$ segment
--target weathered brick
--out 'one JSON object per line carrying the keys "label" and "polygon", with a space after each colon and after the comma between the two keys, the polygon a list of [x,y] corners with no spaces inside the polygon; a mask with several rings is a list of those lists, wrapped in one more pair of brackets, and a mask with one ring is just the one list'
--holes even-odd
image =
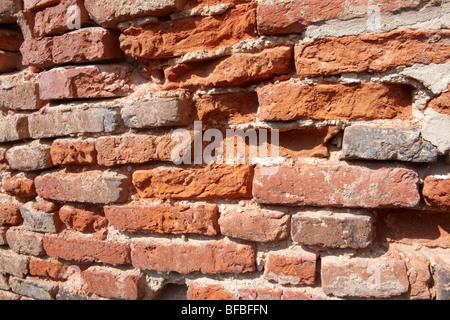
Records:
{"label": "weathered brick", "polygon": [[99,300],[97,297],[93,296],[88,296],[88,295],[75,292],[71,291],[71,288],[66,288],[67,284],[60,284],[58,292],[56,296],[56,300]]}
{"label": "weathered brick", "polygon": [[197,205],[187,205],[177,204],[173,205],[165,204],[151,206],[137,203],[138,204],[130,204],[122,206],[108,206],[104,207],[106,219],[117,229],[121,231],[132,232],[150,232],[180,234],[191,233],[209,235],[215,235],[219,233],[218,220],[218,210],[217,205],[213,204]]}
{"label": "weathered brick", "polygon": [[327,256],[322,258],[321,263],[321,274],[322,288],[327,295],[333,295],[338,297],[379,298],[389,297],[401,295],[408,291],[409,285],[404,261],[386,258],[349,258],[341,256]]}
{"label": "weathered brick", "polygon": [[345,129],[343,140],[342,157],[345,159],[385,160],[393,160],[417,162],[436,162],[438,155],[438,150],[429,142],[423,140],[419,129],[384,128],[360,126],[352,126]]}
{"label": "weathered brick", "polygon": [[37,277],[49,278],[55,280],[67,280],[68,275],[68,271],[69,265],[63,263],[55,259],[51,258],[42,259],[34,257],[31,257],[29,263],[29,271],[30,275]]}
{"label": "weathered brick", "polygon": [[37,83],[33,82],[26,82],[24,83],[18,84],[9,88],[0,88],[0,109],[3,108],[13,110],[35,110],[40,109],[43,105],[43,101],[39,97],[39,88]]}
{"label": "weathered brick", "polygon": [[303,245],[319,246],[335,248],[364,248],[370,245],[372,241],[372,215],[368,212],[360,210],[302,210],[296,213],[292,218],[292,240]]}
{"label": "weathered brick", "polygon": [[71,18],[71,11],[69,11],[69,7],[73,6],[77,6],[79,10],[77,12],[80,26],[84,26],[90,21],[88,12],[85,9],[83,1],[79,0],[62,0],[58,5],[51,7],[45,9],[36,13],[34,27],[34,33],[36,37],[40,37],[49,35],[60,34],[69,31],[68,22]]}
{"label": "weathered brick", "polygon": [[41,99],[48,100],[86,98],[107,98],[124,96],[130,93],[131,75],[132,68],[128,65],[122,64],[116,64],[114,65],[97,65],[73,67],[62,67],[53,69],[40,74],[39,85]]}
{"label": "weathered brick", "polygon": [[290,218],[285,212],[263,209],[237,208],[233,208],[221,213],[219,221],[220,229],[222,234],[230,237],[243,239],[249,241],[262,242],[277,241],[285,239],[289,236]]}
{"label": "weathered brick", "polygon": [[431,206],[440,208],[445,210],[450,208],[450,178],[442,178],[429,176],[424,179],[422,193],[426,204]]}
{"label": "weathered brick", "polygon": [[252,84],[264,80],[269,80],[278,75],[288,74],[292,68],[292,54],[293,52],[291,47],[277,47],[264,50],[258,53],[245,53],[235,54],[231,56],[212,60],[189,63],[166,68],[164,72],[167,80],[164,86],[165,89],[174,89],[178,88],[193,89],[207,89],[213,87],[218,87],[241,86]]}
{"label": "weathered brick", "polygon": [[329,298],[319,291],[307,291],[303,289],[299,288],[291,289],[282,289],[278,287],[272,287],[268,286],[266,287],[258,286],[252,285],[254,286],[242,286],[238,288],[238,295],[240,300],[325,300]]}
{"label": "weathered brick", "polygon": [[14,293],[8,291],[0,290],[0,300],[20,300],[21,296]]}
{"label": "weathered brick", "polygon": [[7,149],[7,148],[0,147],[0,171],[3,170],[8,170],[10,169],[9,165],[8,165],[5,157]]}
{"label": "weathered brick", "polygon": [[315,41],[302,43],[295,47],[295,57],[297,73],[300,78],[324,76],[346,73],[382,73],[401,65],[410,66],[417,64],[446,63],[450,58],[450,44],[449,40],[450,32],[446,30],[435,31],[421,30],[397,30],[384,34],[371,34],[355,36],[349,36],[338,38],[328,37]]}
{"label": "weathered brick", "polygon": [[431,267],[428,259],[424,258],[419,255],[410,255],[405,261],[408,271],[408,276],[410,287],[409,298],[415,300],[429,300],[432,296],[430,290],[432,283],[432,276],[430,272]]}
{"label": "weathered brick", "polygon": [[407,244],[408,245],[419,244],[423,246],[432,247],[450,248],[450,215],[446,213],[407,210],[401,209],[395,210],[384,210],[377,213],[377,223],[376,227],[379,239],[382,241]]}
{"label": "weathered brick", "polygon": [[90,262],[99,262],[114,265],[130,264],[130,247],[125,243],[114,241],[104,241],[90,235],[86,235],[79,233],[63,232],[57,235],[45,234],[44,239],[44,248],[48,256],[69,261]]}
{"label": "weathered brick", "polygon": [[253,174],[253,167],[244,165],[242,166],[234,167],[223,165],[213,165],[208,167],[191,169],[174,168],[168,168],[162,167],[151,170],[138,170],[133,173],[133,184],[137,191],[136,197],[141,198],[174,199],[201,199],[205,200],[230,198],[247,198],[251,197],[251,181]]}
{"label": "weathered brick", "polygon": [[[0,273],[0,290],[10,290],[9,281],[9,275]],[[0,296],[0,300],[2,300],[1,298]]]}
{"label": "weathered brick", "polygon": [[26,115],[17,114],[15,115],[11,115],[4,117],[0,118],[0,142],[16,141],[24,139],[29,138],[28,125],[28,119]]}
{"label": "weathered brick", "polygon": [[0,49],[0,73],[13,71],[19,67],[21,62],[21,58],[19,53],[2,51]]}
{"label": "weathered brick", "polygon": [[122,270],[109,267],[91,267],[82,272],[83,286],[83,290],[91,294],[95,294],[106,298],[126,300],[139,300],[144,294],[145,288],[144,290],[145,280],[144,275],[141,271],[134,269],[126,270]]}
{"label": "weathered brick", "polygon": [[315,24],[331,19],[340,19],[345,20],[354,18],[367,16],[368,5],[376,5],[380,12],[392,12],[408,8],[417,8],[422,2],[418,0],[377,0],[371,2],[367,0],[352,0],[348,1],[340,0],[330,0],[318,2],[314,0],[305,0],[301,1],[291,0],[286,1],[262,1],[258,3],[257,13],[258,31],[261,34],[281,34],[300,33],[309,26]]}
{"label": "weathered brick", "polygon": [[316,261],[318,256],[317,254],[300,249],[292,249],[294,250],[284,249],[286,250],[272,251],[266,257],[264,272],[264,279],[275,281],[281,284],[302,285],[313,285],[316,281]]}
{"label": "weathered brick", "polygon": [[121,113],[125,126],[131,128],[148,128],[157,127],[180,126],[185,126],[189,124],[189,113],[190,105],[189,100],[177,98],[155,98],[145,101],[137,101],[128,103],[122,108]]}
{"label": "weathered brick", "polygon": [[55,212],[60,208],[60,205],[59,204],[42,198],[38,196],[35,199],[35,204],[34,202],[33,206],[36,210],[41,211],[46,213],[50,213]]}
{"label": "weathered brick", "polygon": [[178,20],[165,22],[154,25],[150,24],[141,28],[132,28],[125,30],[120,37],[121,47],[126,54],[140,60],[146,60],[166,58],[183,55],[189,52],[200,50],[213,50],[225,46],[230,46],[247,39],[257,38],[256,32],[255,5],[251,4],[237,6],[219,16],[199,17],[190,17]]}
{"label": "weathered brick", "polygon": [[255,246],[251,244],[242,244],[225,239],[213,241],[191,241],[185,242],[181,240],[176,240],[168,241],[157,238],[141,240],[133,239],[131,243],[131,257],[133,266],[138,269],[155,270],[161,272],[173,271],[184,274],[199,271],[206,273],[242,273],[255,271]]}
{"label": "weathered brick", "polygon": [[10,285],[13,292],[22,295],[33,298],[37,300],[54,300],[57,292],[58,292],[58,284],[59,283],[47,280],[42,280],[34,278],[20,279],[21,278],[12,277],[10,280]]}
{"label": "weathered brick", "polygon": [[62,171],[58,171],[39,176],[35,179],[36,191],[40,197],[61,201],[97,203],[102,203],[106,204],[116,202],[125,202],[128,198],[128,177],[122,174],[115,172],[106,172],[95,170],[78,173],[70,173]]}
{"label": "weathered brick", "polygon": [[10,250],[0,249],[0,272],[9,274],[14,275],[20,277],[24,277],[28,272],[29,257],[27,256],[18,254]]}
{"label": "weathered brick", "polygon": [[60,139],[54,141],[51,146],[50,153],[53,164],[58,165],[82,165],[97,164],[97,153],[94,140],[89,139],[87,140],[77,139],[79,140],[69,139]]}
{"label": "weathered brick", "polygon": [[21,33],[19,31],[12,29],[0,29],[0,50],[9,51],[19,51],[20,46],[23,40]]}
{"label": "weathered brick", "polygon": [[433,109],[437,112],[443,114],[450,115],[450,85],[448,85],[447,88],[447,92],[444,92],[430,101],[428,104],[428,108],[432,108]]}
{"label": "weathered brick", "polygon": [[277,84],[270,84],[257,90],[260,107],[259,121],[289,121],[307,118],[321,120],[335,119],[364,120],[408,118],[412,115],[411,105],[412,101],[412,95],[411,90],[408,86],[396,84],[381,84],[373,83],[351,84],[314,84],[308,85],[284,82]]}
{"label": "weathered brick", "polygon": [[0,4],[0,24],[13,23],[15,22],[15,17],[14,15],[22,9],[22,1],[18,0],[3,0]]}
{"label": "weathered brick", "polygon": [[0,226],[0,246],[2,246],[7,245],[6,234],[6,233],[8,229],[8,227],[4,226]]}
{"label": "weathered brick", "polygon": [[43,113],[34,113],[28,116],[29,128],[31,137],[35,139],[64,136],[80,133],[111,133],[118,129],[120,122],[118,112],[118,107],[80,107],[58,107],[52,108]]}
{"label": "weathered brick", "polygon": [[38,11],[50,6],[56,5],[62,0],[23,0],[25,10],[29,10]]}
{"label": "weathered brick", "polygon": [[47,213],[37,210],[34,206],[34,202],[29,202],[24,205],[20,206],[20,211],[24,221],[23,224],[25,228],[31,231],[46,233],[57,233],[61,226],[61,222],[57,214],[53,213]]}
{"label": "weathered brick", "polygon": [[0,203],[0,226],[9,225],[19,225],[23,221],[22,217],[20,213],[19,206],[15,204],[9,203]]}
{"label": "weathered brick", "polygon": [[41,234],[26,230],[24,227],[20,226],[18,227],[13,227],[9,228],[6,234],[6,237],[9,247],[14,251],[21,254],[31,255],[38,256],[46,254],[43,249],[43,235]]}
{"label": "weathered brick", "polygon": [[200,301],[209,300],[237,300],[237,297],[231,292],[222,286],[218,284],[205,284],[198,282],[192,281],[194,282],[190,282],[188,286],[187,297],[188,300],[202,300]]}
{"label": "weathered brick", "polygon": [[50,154],[50,146],[41,144],[40,145],[36,144],[35,145],[29,144],[31,145],[22,145],[13,147],[9,149],[6,153],[6,158],[10,167],[14,170],[23,171],[33,171],[40,170],[52,167],[53,165]]}
{"label": "weathered brick", "polygon": [[123,164],[136,163],[143,163],[151,161],[159,161],[172,162],[172,153],[176,149],[180,148],[181,142],[176,139],[172,140],[172,133],[160,135],[152,135],[148,134],[142,135],[128,134],[120,136],[115,136],[101,137],[96,140],[95,147],[98,153],[97,158],[99,165],[112,166]]}
{"label": "weathered brick", "polygon": [[33,38],[35,37],[34,32],[34,27],[35,13],[31,11],[25,10],[23,10],[16,14],[17,21],[16,22],[20,28],[23,36],[24,40],[28,40]]}
{"label": "weathered brick", "polygon": [[28,65],[36,67],[46,68],[69,63],[80,63],[102,61],[120,58],[122,56],[116,34],[112,31],[97,27],[91,27],[78,30],[59,36],[29,39],[24,41],[20,49],[22,56],[24,65]]}
{"label": "weathered brick", "polygon": [[146,16],[153,16],[166,15],[172,12],[181,10],[185,0],[150,1],[142,0],[135,1],[132,3],[115,0],[106,0],[102,1],[90,0],[85,0],[85,6],[89,13],[98,24],[108,28],[115,27],[118,22],[129,20],[135,18]]}
{"label": "weathered brick", "polygon": [[59,216],[62,222],[70,229],[82,232],[90,232],[90,233],[102,230],[108,226],[108,222],[103,214],[103,210],[99,207],[94,206],[90,205],[64,205],[59,211]]}
{"label": "weathered brick", "polygon": [[264,174],[263,170],[268,168],[256,167],[253,186],[253,194],[257,202],[264,203],[309,206],[361,207],[412,207],[417,205],[420,200],[418,189],[419,179],[417,173],[411,170],[400,168],[389,168],[371,169],[363,167],[350,166],[346,167],[330,166],[320,167],[306,166],[304,167],[283,167],[275,168],[276,172],[271,175]]}
{"label": "weathered brick", "polygon": [[449,287],[450,281],[450,269],[449,264],[444,262],[436,266],[435,270],[436,286],[436,299],[439,300],[450,300],[450,291]]}

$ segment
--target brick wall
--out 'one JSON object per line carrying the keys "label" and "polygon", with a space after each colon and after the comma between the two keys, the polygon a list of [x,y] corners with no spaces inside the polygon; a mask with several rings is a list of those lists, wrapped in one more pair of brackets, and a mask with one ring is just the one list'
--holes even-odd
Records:
{"label": "brick wall", "polygon": [[[448,299],[450,275],[450,155],[450,98],[450,0],[322,0],[169,0],[165,1],[71,0],[0,0],[0,299],[163,299],[173,296],[195,300],[212,299]],[[250,157],[252,142],[244,142],[244,162],[207,161],[213,139],[232,129],[262,139],[264,133],[272,136],[265,146],[278,151],[277,157]],[[230,136],[216,145],[219,153],[240,147]],[[179,132],[185,133],[181,146]],[[174,161],[173,154],[184,156]]]}

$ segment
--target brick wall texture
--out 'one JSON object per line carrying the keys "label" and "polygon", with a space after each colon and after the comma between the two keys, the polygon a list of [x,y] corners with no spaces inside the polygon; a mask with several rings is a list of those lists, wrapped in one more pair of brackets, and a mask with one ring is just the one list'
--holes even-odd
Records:
{"label": "brick wall texture", "polygon": [[[0,299],[73,300],[109,299],[142,300],[165,299],[169,289],[179,298],[197,300],[223,299],[304,300],[379,299],[441,300],[450,298],[450,0],[135,0],[0,0]],[[246,139],[237,140],[227,132],[241,133]],[[218,157],[241,150],[240,157]],[[251,148],[259,148],[255,158]]]}

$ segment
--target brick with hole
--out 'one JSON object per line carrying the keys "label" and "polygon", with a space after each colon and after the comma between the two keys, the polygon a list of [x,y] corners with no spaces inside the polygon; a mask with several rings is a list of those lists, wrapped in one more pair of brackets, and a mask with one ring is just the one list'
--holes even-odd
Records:
{"label": "brick with hole", "polygon": [[289,236],[290,230],[290,217],[286,212],[273,210],[262,208],[252,209],[254,208],[244,208],[236,207],[222,212],[219,221],[220,229],[222,234],[233,238],[237,238],[249,241],[260,242],[267,242],[284,240]]}
{"label": "brick with hole", "polygon": [[267,204],[281,204],[295,206],[357,207],[369,208],[386,207],[413,207],[419,204],[420,198],[418,189],[419,179],[418,174],[412,170],[400,168],[386,168],[372,169],[356,166],[326,166],[322,167],[304,166],[302,167],[279,167],[271,169],[266,167],[256,167],[253,186],[253,195],[257,202]]}
{"label": "brick with hole", "polygon": [[111,225],[118,230],[128,232],[151,232],[163,234],[201,234],[211,236],[216,235],[220,232],[218,222],[219,214],[217,205],[213,204],[200,204],[196,205],[180,204],[171,204],[147,205],[138,202],[120,206],[104,206],[105,215]]}
{"label": "brick with hole", "polygon": [[132,263],[135,268],[163,272],[175,271],[182,274],[186,274],[197,271],[204,273],[241,273],[252,272],[256,270],[255,261],[256,253],[254,244],[244,244],[225,239],[205,241],[206,240],[192,240],[187,242],[180,240],[170,240],[154,238],[155,239],[133,239],[131,242],[131,255]]}
{"label": "brick with hole", "polygon": [[130,248],[128,244],[118,241],[110,241],[102,240],[97,236],[66,230],[66,231],[53,235],[48,233],[44,235],[44,248],[48,256],[69,261],[97,263],[102,263],[110,265],[123,265],[131,263],[130,256]]}
{"label": "brick with hole", "polygon": [[97,163],[97,152],[95,146],[95,140],[91,139],[81,140],[83,139],[59,139],[54,141],[51,146],[50,153],[53,164],[58,165],[93,165]]}
{"label": "brick with hole", "polygon": [[112,171],[91,170],[77,173],[61,170],[47,173],[36,177],[35,182],[36,190],[39,196],[46,199],[62,201],[77,202],[99,204],[106,204],[118,202],[125,202],[128,198],[128,193],[129,179],[126,175]]}
{"label": "brick with hole", "polygon": [[450,58],[450,32],[446,30],[396,30],[385,34],[370,34],[337,38],[327,37],[314,41],[301,43],[295,47],[295,55],[296,67],[299,78],[326,76],[347,73],[382,73],[393,69],[398,66],[410,66],[417,64],[446,63]]}
{"label": "brick with hole", "polygon": [[373,236],[373,219],[371,211],[358,209],[349,210],[343,209],[308,209],[297,210],[291,220],[291,233],[293,241],[302,245],[332,248],[365,248],[371,245]]}
{"label": "brick with hole", "polygon": [[102,208],[97,206],[89,205],[83,205],[76,204],[72,205],[65,205],[59,209],[59,216],[62,222],[70,229],[75,230],[80,232],[91,233],[100,231],[104,229],[108,226],[108,221],[105,217]]}
{"label": "brick with hole", "polygon": [[10,274],[19,277],[23,277],[28,274],[29,268],[28,269],[29,261],[29,256],[18,254],[11,250],[5,249],[0,249],[0,272]]}
{"label": "brick with hole", "polygon": [[316,281],[316,263],[318,256],[316,253],[310,252],[297,247],[292,249],[288,249],[269,252],[267,255],[264,270],[264,277],[265,279],[274,281],[284,285],[314,285]]}
{"label": "brick with hole", "polygon": [[6,234],[6,239],[9,246],[12,250],[18,253],[27,255],[40,256],[45,255],[45,251],[43,249],[43,235],[39,233],[30,231],[21,226],[9,228]]}
{"label": "brick with hole", "polygon": [[133,184],[137,191],[136,197],[141,198],[172,199],[194,199],[203,200],[241,198],[251,198],[251,185],[253,174],[253,167],[245,165],[234,167],[223,165],[212,165],[205,168],[196,168],[190,169],[163,167],[151,170],[138,170],[133,173]]}

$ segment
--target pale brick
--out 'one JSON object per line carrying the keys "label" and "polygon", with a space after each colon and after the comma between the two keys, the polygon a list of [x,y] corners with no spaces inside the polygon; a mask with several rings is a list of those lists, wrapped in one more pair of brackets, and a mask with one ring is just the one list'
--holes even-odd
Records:
{"label": "pale brick", "polygon": [[15,115],[11,115],[4,117],[0,118],[0,143],[5,142],[12,141],[16,141],[28,138],[30,137],[28,129],[28,119],[26,115],[21,115],[17,114]]}
{"label": "pale brick", "polygon": [[39,300],[54,300],[58,289],[58,283],[52,281],[46,280],[41,280],[33,278],[22,279],[14,277],[10,278],[10,285],[13,292],[22,295]]}
{"label": "pale brick", "polygon": [[61,226],[61,221],[56,213],[47,213],[37,210],[34,206],[34,202],[29,202],[24,205],[20,206],[20,211],[22,216],[24,220],[23,225],[27,230],[38,232],[47,233],[57,233]]}
{"label": "pale brick", "polygon": [[41,234],[29,231],[22,227],[12,227],[7,230],[6,237],[9,246],[12,250],[18,253],[22,254],[38,256],[45,254],[43,247],[43,235]]}
{"label": "pale brick", "polygon": [[46,145],[23,145],[21,146],[16,146],[9,149],[6,153],[6,158],[10,167],[14,170],[23,171],[33,171],[40,170],[52,167],[53,165],[50,154],[50,146]]}
{"label": "pale brick", "polygon": [[7,273],[16,276],[20,277],[24,277],[28,273],[29,257],[24,255],[18,254],[10,250],[4,249],[0,249],[0,273]]}

